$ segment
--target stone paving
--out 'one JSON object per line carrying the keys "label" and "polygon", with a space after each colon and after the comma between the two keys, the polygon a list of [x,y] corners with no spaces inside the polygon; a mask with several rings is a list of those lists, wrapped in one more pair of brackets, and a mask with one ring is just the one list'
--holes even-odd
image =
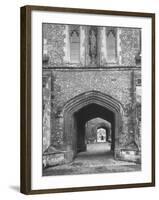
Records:
{"label": "stone paving", "polygon": [[69,175],[78,174],[107,173],[124,172],[137,171],[141,170],[141,166],[142,165],[131,162],[122,161],[114,160],[113,155],[110,151],[110,144],[108,143],[98,143],[94,144],[88,144],[87,146],[87,150],[88,151],[79,153],[72,163],[57,166],[51,167],[45,169],[43,174],[44,176],[55,175]]}

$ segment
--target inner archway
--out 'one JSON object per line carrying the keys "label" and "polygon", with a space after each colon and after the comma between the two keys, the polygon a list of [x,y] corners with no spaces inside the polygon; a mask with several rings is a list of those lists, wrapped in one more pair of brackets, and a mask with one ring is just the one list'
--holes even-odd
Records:
{"label": "inner archway", "polygon": [[112,138],[111,129],[111,123],[103,119],[98,117],[99,118],[94,118],[86,122],[85,127],[85,136],[86,150],[89,155],[96,154],[100,155],[104,154],[104,156],[112,154],[111,141],[112,141],[111,136]]}
{"label": "inner archway", "polygon": [[[86,136],[87,143],[92,143],[97,141],[97,133],[98,131],[100,136],[102,134],[103,131],[103,133],[106,137],[106,141],[110,141],[111,143],[111,123],[101,118],[96,118],[92,119],[87,122],[86,122],[85,126]],[[101,134],[100,133],[101,131]]]}
{"label": "inner archway", "polygon": [[[85,128],[85,124],[89,121],[93,119],[100,118],[110,123],[112,128],[111,132],[111,142],[112,140],[111,147],[111,148],[114,153],[115,141],[115,115],[113,112],[106,108],[100,105],[92,103],[82,108],[77,112],[74,114],[76,126],[77,126],[77,153],[79,152],[86,151],[87,147],[86,134]],[[96,133],[99,128],[103,128],[109,131],[108,126],[104,125],[104,123],[98,123],[100,124],[96,124],[95,128],[92,130]]]}
{"label": "inner archway", "polygon": [[[70,160],[74,158],[79,152],[86,151],[87,148],[86,139],[85,124],[90,120],[96,118],[101,118],[104,120],[108,121],[111,125],[111,149],[113,153],[114,156],[116,156],[116,151],[118,148],[118,140],[116,140],[116,139],[122,130],[122,123],[121,116],[123,111],[122,106],[118,101],[111,97],[107,95],[97,91],[89,91],[89,92],[81,94],[77,96],[72,99],[65,105],[64,110],[64,139],[67,152],[68,150],[67,156]],[[96,130],[100,127],[96,126]]]}

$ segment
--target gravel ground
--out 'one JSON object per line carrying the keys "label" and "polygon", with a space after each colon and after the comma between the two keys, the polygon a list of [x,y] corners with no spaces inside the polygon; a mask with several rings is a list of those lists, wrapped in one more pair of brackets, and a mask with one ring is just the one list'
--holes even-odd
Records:
{"label": "gravel ground", "polygon": [[87,145],[87,150],[88,151],[79,153],[72,163],[57,166],[46,168],[43,173],[44,176],[59,175],[88,174],[107,173],[126,172],[139,171],[141,170],[141,166],[142,165],[131,162],[121,161],[114,160],[112,153],[110,151],[110,144],[108,143],[100,143],[96,144],[91,144]]}

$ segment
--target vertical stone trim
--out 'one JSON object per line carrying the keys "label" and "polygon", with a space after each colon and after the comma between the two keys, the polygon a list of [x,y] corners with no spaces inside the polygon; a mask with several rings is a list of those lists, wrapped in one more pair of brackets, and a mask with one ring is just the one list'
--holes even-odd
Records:
{"label": "vertical stone trim", "polygon": [[89,47],[88,43],[89,35],[89,28],[91,27],[87,26],[85,31],[86,35],[85,37],[86,37],[85,43],[86,41],[85,46],[85,60],[86,66],[88,66],[90,62],[89,53]]}
{"label": "vertical stone trim", "polygon": [[107,40],[106,36],[107,30],[108,27],[105,27],[105,34],[104,32],[105,36],[105,43],[104,41],[105,45],[105,51],[106,53],[105,52],[106,59],[106,63],[104,64],[107,64]]}
{"label": "vertical stone trim", "polygon": [[65,43],[64,50],[65,53],[64,60],[65,63],[70,63],[70,45],[69,30],[69,25],[65,25],[65,28],[64,33],[66,36],[64,42]]}
{"label": "vertical stone trim", "polygon": [[43,74],[43,100],[42,104],[43,108],[43,115],[42,119],[43,123],[43,128],[42,132],[43,136],[43,152],[48,148],[51,142],[51,111],[51,77],[50,73],[45,73],[47,74]]}
{"label": "vertical stone trim", "polygon": [[121,39],[120,41],[121,28],[117,28],[117,56],[118,64],[121,65],[122,63],[121,49]]}
{"label": "vertical stone trim", "polygon": [[142,36],[142,31],[143,30],[139,29],[139,35],[138,39],[139,47],[139,54],[141,54],[142,48],[142,38],[141,40]]}
{"label": "vertical stone trim", "polygon": [[132,114],[131,119],[132,131],[133,135],[132,138],[134,142],[135,139],[135,133],[136,127],[135,129],[136,121],[136,114],[135,110],[137,109],[135,109],[136,103],[136,88],[135,77],[134,70],[132,70],[131,75],[131,88],[132,86],[131,91],[131,95],[132,101],[131,99],[132,105]]}
{"label": "vertical stone trim", "polygon": [[54,140],[55,130],[55,111],[53,105],[54,107],[54,101],[53,103],[54,99],[54,94],[55,96],[54,92],[55,88],[54,90],[54,80],[55,82],[54,77],[53,71],[51,74],[51,144],[54,144]]}
{"label": "vertical stone trim", "polygon": [[80,26],[80,62],[82,66],[85,66],[86,52],[86,26]]}
{"label": "vertical stone trim", "polygon": [[135,117],[136,121],[135,122],[136,124],[135,129],[136,127],[135,132],[135,142],[137,146],[139,151],[141,152],[141,83],[142,85],[141,80],[141,73],[139,72],[137,73],[136,71],[135,76],[135,90],[136,88],[135,95],[136,106],[135,109]]}
{"label": "vertical stone trim", "polygon": [[97,67],[100,67],[101,59],[101,53],[102,39],[102,35],[101,37],[102,31],[102,27],[97,27]]}
{"label": "vertical stone trim", "polygon": [[101,39],[100,54],[101,54],[100,65],[102,66],[106,64],[106,59],[107,55],[106,50],[106,33],[105,35],[106,31],[106,27],[102,27],[101,30]]}

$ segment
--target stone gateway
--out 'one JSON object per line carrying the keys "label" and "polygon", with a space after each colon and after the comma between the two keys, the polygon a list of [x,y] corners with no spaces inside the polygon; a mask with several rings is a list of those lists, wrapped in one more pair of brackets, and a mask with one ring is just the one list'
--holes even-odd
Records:
{"label": "stone gateway", "polygon": [[[68,25],[44,23],[42,28],[43,32],[43,67],[42,71],[43,93],[43,138],[43,169],[52,166],[62,166],[73,162],[76,157],[84,152],[89,151],[89,146],[95,144],[101,148],[100,143],[110,146],[110,151],[113,159],[120,162],[129,161],[140,164],[141,162],[141,41],[141,29],[135,28],[109,27],[88,26],[78,25]],[[98,129],[105,131],[105,136],[101,136],[101,140],[97,140]]]}

